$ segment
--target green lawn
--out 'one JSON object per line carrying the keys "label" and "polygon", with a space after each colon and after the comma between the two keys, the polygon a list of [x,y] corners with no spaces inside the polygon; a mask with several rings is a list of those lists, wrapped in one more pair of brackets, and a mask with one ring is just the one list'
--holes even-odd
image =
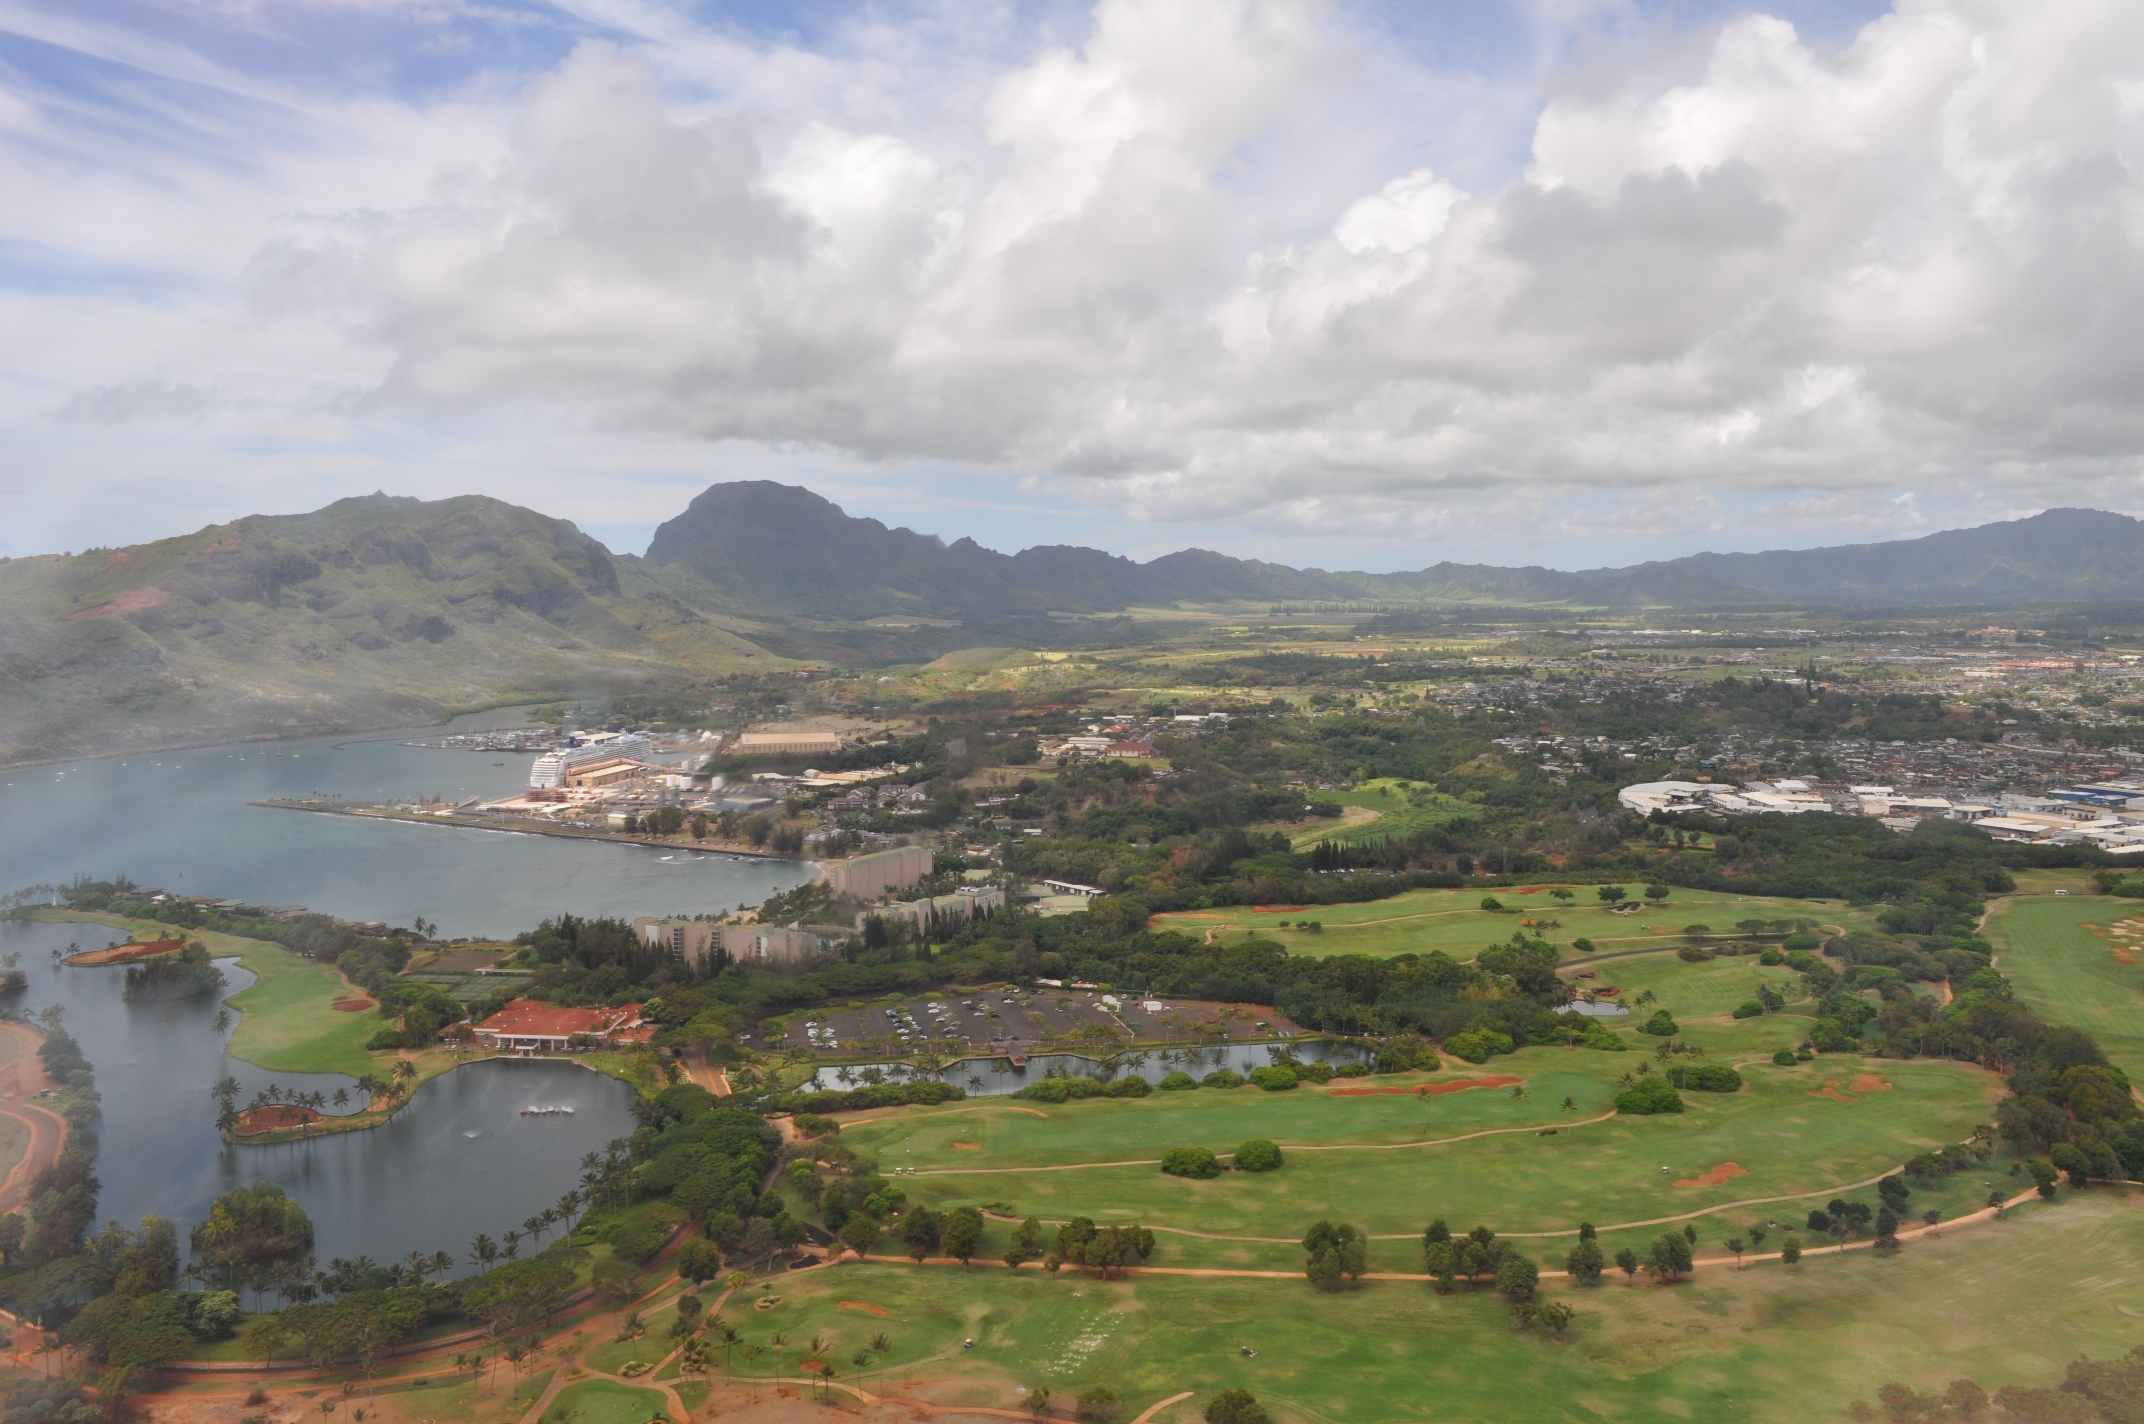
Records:
{"label": "green lawn", "polygon": [[[982,1203],[1059,1220],[1078,1215],[1223,1236],[1296,1240],[1313,1219],[1348,1220],[1379,1236],[1414,1237],[1434,1217],[1516,1233],[1556,1232],[1678,1215],[1758,1198],[1818,1194],[1880,1175],[1915,1153],[1964,1138],[1989,1117],[1998,1082],[1977,1068],[1932,1061],[1897,1062],[1828,1057],[1786,1070],[1723,1044],[1708,1061],[1743,1061],[1747,1087],[1733,1095],[1685,1093],[1685,1114],[1578,1124],[1609,1111],[1618,1078],[1651,1056],[1538,1048],[1495,1059],[1478,1072],[1523,1076],[1524,1101],[1502,1086],[1438,1096],[1335,1096],[1308,1087],[1275,1095],[1245,1087],[1060,1105],[973,1102],[897,1113],[846,1127],[843,1142],[876,1155],[883,1169],[917,1168],[898,1178],[913,1199],[938,1207]],[[1226,1153],[1253,1136],[1281,1142],[1288,1160],[1279,1172],[1194,1181],[1163,1177],[1155,1166],[1086,1166],[1077,1170],[1015,1171],[1003,1169],[1156,1159],[1170,1146],[1202,1146]],[[1216,1247],[1172,1234],[1165,1255],[1199,1265]],[[1744,1170],[1718,1185],[1675,1186],[1729,1162]],[[1497,1129],[1518,1129],[1440,1145],[1407,1145]],[[1855,1092],[1862,1073],[1872,1073],[1891,1087]],[[1391,1269],[1415,1269],[1402,1248]],[[1363,1084],[1422,1082],[1411,1075]],[[1819,1096],[1830,1083],[1847,1101]]]}
{"label": "green lawn", "polygon": [[[2020,1208],[2009,1220],[1912,1242],[1894,1259],[1863,1252],[1808,1259],[1793,1272],[1767,1262],[1739,1272],[1716,1267],[1677,1287],[1547,1284],[1579,1309],[1567,1345],[1513,1327],[1503,1304],[1490,1292],[1441,1297],[1421,1284],[1378,1283],[1327,1297],[1300,1281],[1151,1276],[1105,1284],[1069,1270],[1053,1280],[1040,1272],[856,1263],[770,1283],[782,1304],[764,1313],[741,1303],[728,1314],[753,1345],[784,1333],[783,1361],[794,1370],[800,1341],[823,1335],[846,1381],[857,1376],[848,1358],[880,1331],[890,1337],[886,1391],[943,1402],[1015,1408],[1020,1387],[1045,1386],[1061,1404],[1099,1382],[1113,1387],[1132,1413],[1185,1389],[1194,1397],[1156,1416],[1167,1424],[1191,1424],[1217,1389],[1251,1389],[1280,1421],[1493,1420],[1521,1423],[1610,1418],[1628,1424],[1697,1420],[1789,1424],[1836,1418],[1890,1379],[1931,1390],[1967,1374],[1991,1391],[2008,1384],[2052,1385],[2079,1351],[2105,1358],[2127,1350],[2144,1313],[2144,1196],[2097,1187],[2047,1208]],[[879,1306],[883,1319],[840,1305],[842,1301]],[[863,1371],[876,1392],[877,1365]]]}
{"label": "green lawn", "polygon": [[[1648,989],[1658,996],[1656,1006],[1668,1009],[1678,1022],[1727,1015],[1737,1006],[1755,998],[1759,984],[1768,984],[1788,998],[1790,1004],[1806,997],[1797,974],[1786,966],[1764,967],[1755,956],[1723,957],[1697,964],[1683,962],[1672,950],[1617,958],[1589,965],[1598,977],[1571,980],[1575,988],[1594,989],[1612,985],[1622,990],[1618,998],[1626,1003]],[[1641,1018],[1653,1012],[1650,1007],[1638,1012]],[[1809,1025],[1805,1021],[1798,1026],[1805,1033]]]}
{"label": "green lawn", "polygon": [[[242,1015],[229,1047],[233,1055],[268,1070],[292,1072],[338,1072],[355,1075],[372,1071],[376,1062],[363,1045],[385,1022],[374,1011],[341,1012],[330,1007],[335,1000],[362,995],[339,972],[272,943],[211,932],[187,930],[186,937],[204,942],[215,957],[237,956],[242,966],[258,976],[257,983],[226,1001]],[[171,933],[171,927],[154,921],[133,921],[114,915],[63,910],[49,918],[90,921],[144,937]]]}
{"label": "green lawn", "polygon": [[[1496,889],[1422,890],[1375,902],[1270,910],[1242,907],[1166,914],[1155,917],[1154,926],[1196,935],[1240,936],[1248,931],[1284,944],[1291,953],[1309,955],[1363,954],[1381,957],[1438,950],[1468,960],[1486,946],[1509,938],[1526,919],[1558,922],[1539,931],[1565,950],[1579,937],[1589,938],[1601,952],[1683,945],[1685,926],[1700,923],[1721,934],[1731,934],[1737,921],[1799,919],[1851,929],[1872,926],[1869,913],[1849,910],[1838,902],[1789,900],[1676,889],[1666,901],[1623,916],[1605,909],[1592,886],[1575,886],[1570,904],[1559,905],[1546,885]],[[1623,885],[1630,900],[1640,900],[1645,887],[1641,881]],[[1484,896],[1498,899],[1506,909],[1500,913],[1480,909]],[[1301,926],[1311,919],[1321,924],[1315,933]]]}
{"label": "green lawn", "polygon": [[658,1416],[668,1417],[670,1411],[664,1396],[656,1391],[628,1386],[605,1380],[587,1380],[567,1386],[557,1395],[544,1413],[543,1424],[643,1424]]}
{"label": "green lawn", "polygon": [[[2144,917],[2144,902],[2104,896],[2013,896],[1997,901],[1987,921],[1987,935],[1998,949],[1998,968],[2011,981],[2015,994],[2052,1022],[2075,1025],[2092,1033],[2112,1060],[2138,1081],[2144,1081]],[[2112,933],[2114,926],[2126,923],[2141,932],[2127,936]]]}

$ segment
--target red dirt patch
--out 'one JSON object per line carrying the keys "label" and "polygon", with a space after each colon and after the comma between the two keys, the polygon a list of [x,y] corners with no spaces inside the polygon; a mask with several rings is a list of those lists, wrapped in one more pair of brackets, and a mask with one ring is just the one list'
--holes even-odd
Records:
{"label": "red dirt patch", "polygon": [[376,1001],[362,997],[338,999],[332,1002],[331,1009],[346,1012],[356,1012],[376,1007]]}
{"label": "red dirt patch", "polygon": [[1808,1094],[1814,1097],[1822,1097],[1841,1102],[1852,1102],[1856,1100],[1842,1094],[1838,1091],[1840,1084],[1838,1079],[1827,1080],[1824,1087]]}
{"label": "red dirt patch", "polygon": [[2136,954],[2123,948],[2116,947],[2111,949],[2111,955],[2116,963],[2126,965],[2134,965],[2138,963],[2138,958]]}
{"label": "red dirt patch", "polygon": [[981,1150],[981,1144],[976,1142],[962,1141],[955,1141],[950,1145],[956,1150]]}
{"label": "red dirt patch", "polygon": [[276,1104],[243,1111],[234,1129],[235,1135],[244,1136],[323,1121],[322,1115],[311,1109],[284,1104]]}
{"label": "red dirt patch", "polygon": [[65,957],[64,963],[80,966],[95,966],[137,961],[176,951],[183,947],[183,942],[176,938],[142,942],[133,942],[101,949],[80,952]]}
{"label": "red dirt patch", "polygon": [[1732,1177],[1745,1174],[1747,1170],[1734,1163],[1729,1162],[1718,1165],[1693,1179],[1678,1180],[1673,1184],[1679,1188],[1690,1188],[1725,1185]]}
{"label": "red dirt patch", "polygon": [[1521,1077],[1505,1075],[1492,1075],[1487,1077],[1418,1085],[1410,1087],[1364,1087],[1330,1088],[1326,1090],[1328,1096],[1363,1096],[1392,1094],[1429,1096],[1438,1096],[1475,1088],[1490,1088],[1515,1085],[1523,1081]]}
{"label": "red dirt patch", "polygon": [[1892,1090],[1893,1086],[1883,1079],[1882,1074],[1870,1073],[1860,1073],[1850,1087],[1850,1091],[1858,1093]]}
{"label": "red dirt patch", "polygon": [[169,601],[171,595],[152,585],[127,592],[105,603],[76,611],[68,616],[68,621],[110,616],[124,616],[158,606]]}
{"label": "red dirt patch", "polygon": [[103,568],[108,569],[120,568],[131,562],[131,554],[123,549],[108,554],[103,562]]}
{"label": "red dirt patch", "polygon": [[886,1309],[867,1303],[855,1301],[844,1300],[837,1303],[837,1308],[857,1310],[867,1313],[875,1317],[885,1317],[889,1314]]}

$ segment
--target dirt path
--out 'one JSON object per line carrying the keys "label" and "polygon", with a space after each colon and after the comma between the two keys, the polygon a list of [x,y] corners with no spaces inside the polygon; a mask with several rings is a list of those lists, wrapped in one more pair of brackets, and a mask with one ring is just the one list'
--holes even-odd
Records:
{"label": "dirt path", "polygon": [[15,1058],[0,1070],[0,1114],[22,1124],[29,1134],[24,1154],[0,1184],[0,1212],[12,1211],[26,1202],[28,1185],[37,1174],[56,1161],[64,1145],[68,1130],[65,1120],[51,1110],[27,1100],[33,1093],[60,1086],[45,1073],[37,1054],[43,1037],[27,1025],[0,1021],[0,1032],[15,1049]]}

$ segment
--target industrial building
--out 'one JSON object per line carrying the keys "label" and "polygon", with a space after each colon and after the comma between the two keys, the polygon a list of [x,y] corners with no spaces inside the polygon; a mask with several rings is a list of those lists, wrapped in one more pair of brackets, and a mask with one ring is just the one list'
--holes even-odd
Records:
{"label": "industrial building", "polygon": [[638,759],[652,755],[653,747],[647,736],[641,733],[589,733],[568,738],[558,750],[539,756],[532,765],[529,784],[531,788],[546,789],[591,783],[571,778],[584,769],[594,769],[598,763],[624,762],[631,765]]}
{"label": "industrial building", "polygon": [[792,731],[745,732],[731,750],[738,755],[793,755],[798,756],[827,755],[839,752],[843,744],[842,735],[832,732]]}

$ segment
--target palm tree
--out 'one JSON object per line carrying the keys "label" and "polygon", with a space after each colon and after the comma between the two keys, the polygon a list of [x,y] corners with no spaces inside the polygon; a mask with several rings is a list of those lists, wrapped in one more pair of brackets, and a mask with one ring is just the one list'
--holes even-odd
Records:
{"label": "palm tree", "polygon": [[432,1269],[432,1258],[420,1249],[413,1249],[405,1259],[403,1264],[407,1279],[414,1285],[421,1285]]}
{"label": "palm tree", "polygon": [[557,1219],[570,1230],[574,1224],[581,1201],[580,1194],[570,1189],[560,1197],[555,1209],[558,1213]]}
{"label": "palm tree", "polygon": [[339,1086],[333,1095],[333,1103],[339,1109],[345,1108],[350,1100],[350,1094],[347,1088]]}
{"label": "palm tree", "polygon": [[405,1084],[416,1075],[416,1069],[414,1063],[407,1059],[398,1059],[393,1070],[393,1079],[396,1085]]}
{"label": "palm tree", "polygon": [[444,1250],[436,1250],[431,1257],[431,1269],[434,1274],[444,1277],[453,1270],[455,1263],[451,1253]]}
{"label": "palm tree", "polygon": [[497,1244],[486,1234],[481,1233],[473,1240],[470,1252],[470,1263],[479,1267],[480,1273],[486,1272],[497,1258],[499,1253]]}
{"label": "palm tree", "polygon": [[869,1343],[869,1348],[878,1358],[880,1377],[880,1396],[884,1396],[884,1366],[885,1356],[889,1353],[893,1343],[887,1334],[882,1332],[874,1334]]}
{"label": "palm tree", "polygon": [[539,1247],[541,1243],[542,1235],[548,1224],[541,1215],[531,1215],[522,1222],[523,1228],[535,1241]]}
{"label": "palm tree", "polygon": [[870,1352],[866,1349],[860,1349],[851,1356],[851,1363],[856,1367],[859,1383],[864,1376],[864,1372],[871,1360]]}
{"label": "palm tree", "polygon": [[768,1346],[773,1358],[770,1368],[770,1378],[778,1380],[781,1370],[781,1362],[782,1352],[788,1342],[785,1334],[778,1332],[769,1337]]}
{"label": "palm tree", "polygon": [[811,1339],[809,1346],[809,1352],[813,1359],[819,1361],[822,1372],[826,1367],[825,1362],[820,1358],[828,1350],[830,1342],[822,1335],[814,1334]]}
{"label": "palm tree", "polygon": [[502,1242],[506,1259],[510,1261],[517,1258],[522,1234],[516,1230],[510,1230],[502,1234]]}
{"label": "palm tree", "polygon": [[748,1369],[748,1375],[756,1382],[756,1360],[764,1351],[764,1346],[754,1344],[745,1347],[743,1352],[747,1361]]}

